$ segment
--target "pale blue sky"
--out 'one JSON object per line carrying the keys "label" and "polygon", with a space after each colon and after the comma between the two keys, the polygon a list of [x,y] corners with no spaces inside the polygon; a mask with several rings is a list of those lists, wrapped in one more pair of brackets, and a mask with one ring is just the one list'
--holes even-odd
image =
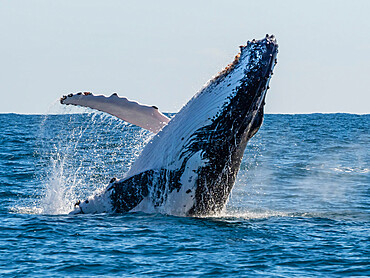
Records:
{"label": "pale blue sky", "polygon": [[63,94],[80,91],[107,94],[114,92],[143,103],[157,106],[163,111],[177,111],[201,88],[203,84],[231,61],[239,50],[238,46],[250,39],[264,37],[266,33],[275,34],[279,43],[278,62],[267,97],[266,113],[279,113],[345,112],[356,113],[370,113],[369,65],[370,59],[370,1],[365,0],[341,1],[272,1],[192,1],[121,1],[23,0],[0,0],[0,112],[35,113],[53,112],[48,108]]}

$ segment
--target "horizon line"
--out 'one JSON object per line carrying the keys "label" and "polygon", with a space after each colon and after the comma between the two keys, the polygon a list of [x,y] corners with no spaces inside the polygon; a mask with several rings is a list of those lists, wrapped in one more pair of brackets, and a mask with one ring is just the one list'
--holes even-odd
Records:
{"label": "horizon line", "polygon": [[[38,116],[57,115],[63,115],[84,114],[89,114],[91,113],[111,115],[109,114],[104,112],[92,111],[90,112],[84,112],[64,113],[29,113],[9,112],[0,112],[0,115],[12,114],[15,115],[31,115]],[[264,115],[302,115],[323,114],[339,114],[360,115],[369,115],[370,113],[364,113],[344,112],[302,112],[294,113],[286,112],[288,113],[283,112],[281,113],[264,113]],[[179,112],[180,111],[176,112],[161,112],[164,114],[175,114]]]}

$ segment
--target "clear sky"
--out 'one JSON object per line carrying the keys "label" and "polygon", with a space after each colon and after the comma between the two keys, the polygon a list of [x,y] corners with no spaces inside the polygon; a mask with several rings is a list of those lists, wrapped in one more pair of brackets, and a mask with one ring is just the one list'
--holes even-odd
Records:
{"label": "clear sky", "polygon": [[49,108],[61,95],[81,91],[90,91],[96,94],[110,94],[114,92],[145,104],[156,105],[163,111],[176,112],[201,88],[204,83],[229,63],[239,51],[238,46],[253,38],[263,38],[267,33],[276,35],[279,45],[278,61],[266,100],[266,113],[297,113],[332,112],[370,113],[370,91],[368,83],[370,72],[370,0],[339,1],[318,0],[300,1],[293,0],[235,1],[203,1],[199,0],[169,1],[52,0],[0,0],[0,112],[33,113],[53,112]]}

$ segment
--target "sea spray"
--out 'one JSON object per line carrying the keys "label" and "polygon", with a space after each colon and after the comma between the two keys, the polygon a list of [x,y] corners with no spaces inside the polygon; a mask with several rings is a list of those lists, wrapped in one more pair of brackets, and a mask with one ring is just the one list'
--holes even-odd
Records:
{"label": "sea spray", "polygon": [[[77,200],[82,199],[105,187],[113,176],[122,178],[151,135],[146,131],[104,114],[94,113],[59,115],[47,115],[40,126],[38,151],[40,158],[40,164],[43,168],[38,178],[44,189],[38,204],[38,212],[45,214],[64,214],[70,212]],[[72,109],[67,109],[70,114]]]}

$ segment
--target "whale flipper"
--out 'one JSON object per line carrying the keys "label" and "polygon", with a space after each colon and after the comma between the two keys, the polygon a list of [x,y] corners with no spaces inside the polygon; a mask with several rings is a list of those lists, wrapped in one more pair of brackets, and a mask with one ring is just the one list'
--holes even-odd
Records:
{"label": "whale flipper", "polygon": [[115,93],[108,97],[101,95],[94,95],[85,91],[85,93],[71,94],[64,96],[60,99],[61,104],[69,105],[73,105],[91,108],[107,113],[125,121],[143,128],[155,133],[159,132],[170,120],[170,119],[160,112],[157,107],[140,104],[134,101],[131,101],[124,97],[120,97]]}

